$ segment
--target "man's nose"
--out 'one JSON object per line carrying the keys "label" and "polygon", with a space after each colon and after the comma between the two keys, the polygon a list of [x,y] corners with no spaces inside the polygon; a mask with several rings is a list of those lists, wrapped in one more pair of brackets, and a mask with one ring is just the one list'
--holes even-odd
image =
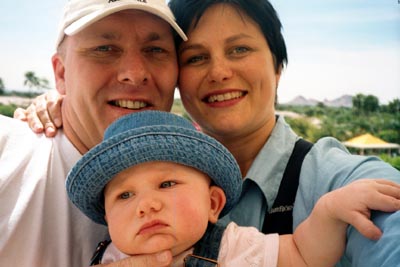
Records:
{"label": "man's nose", "polygon": [[119,63],[118,78],[119,82],[123,83],[127,83],[134,86],[140,86],[144,85],[148,82],[151,77],[150,73],[148,70],[148,64],[146,59],[140,52],[128,52],[123,55]]}

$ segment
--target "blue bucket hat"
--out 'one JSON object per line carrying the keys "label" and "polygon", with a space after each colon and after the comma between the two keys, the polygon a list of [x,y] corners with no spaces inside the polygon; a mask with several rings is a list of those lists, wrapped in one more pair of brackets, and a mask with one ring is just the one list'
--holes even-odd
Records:
{"label": "blue bucket hat", "polygon": [[222,211],[220,216],[227,214],[238,201],[241,191],[242,179],[240,170],[233,156],[224,146],[214,139],[196,130],[194,126],[187,120],[179,116],[167,112],[153,111],[143,111],[122,117],[109,126],[105,133],[103,142],[96,146],[84,155],[72,169],[68,175],[66,182],[67,193],[72,202],[85,214],[95,222],[106,225],[103,192],[105,186],[115,175],[132,166],[150,161],[164,161],[177,163],[192,167],[208,175],[216,185],[222,188],[226,196],[226,204]]}

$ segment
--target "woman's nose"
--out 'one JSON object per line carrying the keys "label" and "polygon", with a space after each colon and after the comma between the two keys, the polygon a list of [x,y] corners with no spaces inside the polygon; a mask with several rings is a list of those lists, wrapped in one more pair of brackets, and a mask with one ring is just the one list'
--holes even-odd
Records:
{"label": "woman's nose", "polygon": [[233,74],[233,72],[231,68],[229,63],[224,59],[220,58],[217,58],[212,60],[209,66],[208,76],[209,82],[222,82],[227,80],[231,78]]}

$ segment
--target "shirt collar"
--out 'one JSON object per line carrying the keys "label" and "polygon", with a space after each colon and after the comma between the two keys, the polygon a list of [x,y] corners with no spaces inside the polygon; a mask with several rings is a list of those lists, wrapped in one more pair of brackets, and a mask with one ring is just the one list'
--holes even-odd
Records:
{"label": "shirt collar", "polygon": [[267,201],[269,210],[271,208],[272,204],[275,200],[285,169],[296,141],[299,138],[285,121],[283,117],[278,115],[278,118],[275,126],[269,138],[255,159],[248,172],[245,178],[254,181],[259,186]]}

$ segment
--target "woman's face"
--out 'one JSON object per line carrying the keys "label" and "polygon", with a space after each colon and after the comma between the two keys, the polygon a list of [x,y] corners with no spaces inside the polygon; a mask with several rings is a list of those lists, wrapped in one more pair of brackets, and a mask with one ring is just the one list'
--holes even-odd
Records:
{"label": "woman's face", "polygon": [[251,132],[262,131],[269,125],[275,121],[275,114],[274,102],[280,74],[275,72],[273,57],[266,40],[259,27],[254,21],[228,4],[218,4],[211,7],[205,12],[196,26],[189,29],[188,34],[189,40],[181,45],[179,52],[180,72],[179,85],[181,97],[185,108],[206,133],[222,141],[228,138],[246,136]]}

